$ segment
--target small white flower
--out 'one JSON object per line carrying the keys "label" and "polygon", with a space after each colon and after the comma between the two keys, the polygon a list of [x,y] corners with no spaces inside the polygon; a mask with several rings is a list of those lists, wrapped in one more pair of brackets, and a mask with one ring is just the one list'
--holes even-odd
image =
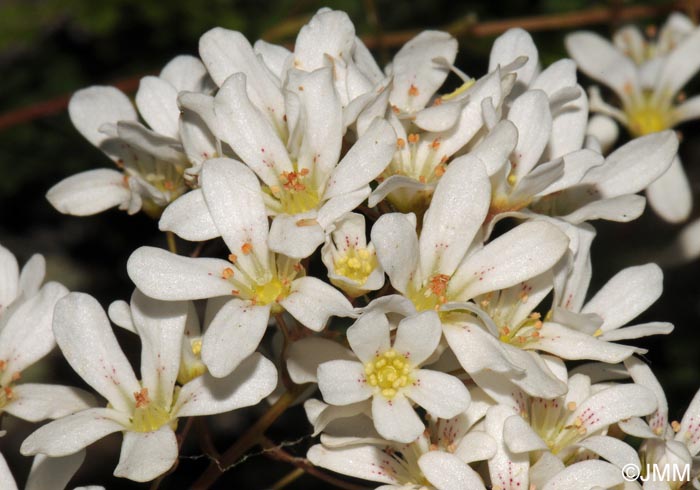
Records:
{"label": "small white flower", "polygon": [[469,392],[460,380],[444,373],[419,368],[436,351],[441,335],[440,321],[436,313],[431,311],[405,318],[398,324],[395,341],[390,342],[390,325],[386,315],[372,311],[366,313],[348,329],[347,335],[350,346],[360,362],[339,360],[322,363],[318,369],[318,384],[325,401],[334,405],[346,405],[372,398],[372,416],[376,429],[384,438],[405,443],[411,442],[423,432],[424,426],[415,412],[409,399],[420,405],[436,417],[450,418],[465,410],[470,402]]}
{"label": "small white flower", "polygon": [[[49,488],[57,490],[64,490],[85,459],[85,451],[81,451],[65,457],[57,458],[51,458],[41,454],[36,456],[33,461],[24,489],[27,490],[45,490]],[[3,455],[0,452],[0,487],[4,490],[18,490],[18,487]],[[88,486],[84,487],[75,488],[75,490],[104,490],[103,486]]]}
{"label": "small white flower", "polygon": [[134,324],[142,343],[141,372],[142,380],[138,380],[115,338],[106,315],[95,299],[83,293],[71,293],[57,304],[54,325],[56,340],[69,364],[92,388],[107,399],[109,407],[87,409],[57,420],[38,429],[23,442],[21,452],[25,455],[44,454],[54,457],[69,456],[112,432],[125,432],[119,463],[113,474],[137,481],[149,481],[167,471],[177,459],[178,447],[174,430],[180,417],[216,414],[256,404],[273,390],[277,381],[277,373],[272,363],[257,353],[249,355],[228,377],[217,379],[205,373],[180,387],[175,386],[180,364],[180,354],[187,313],[187,303],[159,302],[137,292],[132,299],[131,307]]}

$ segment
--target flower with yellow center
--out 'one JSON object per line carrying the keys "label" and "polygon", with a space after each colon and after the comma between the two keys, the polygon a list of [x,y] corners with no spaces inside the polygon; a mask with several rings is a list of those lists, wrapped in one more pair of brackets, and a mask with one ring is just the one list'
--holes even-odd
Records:
{"label": "flower with yellow center", "polygon": [[72,454],[94,441],[113,432],[124,432],[124,439],[119,463],[113,474],[136,481],[149,481],[166,472],[178,458],[178,445],[174,430],[180,417],[216,414],[255,404],[272,392],[277,382],[277,373],[273,364],[257,353],[248,357],[226,378],[213,378],[209,373],[197,377],[180,386],[175,386],[181,361],[181,350],[189,306],[186,302],[162,302],[149,298],[137,290],[132,297],[130,308],[134,328],[142,342],[141,371],[142,380],[138,380],[129,362],[121,350],[102,308],[94,298],[82,293],[71,293],[57,304],[54,325],[56,340],[69,364],[96,391],[107,399],[108,407],[83,409],[40,428],[24,441],[21,450],[24,455],[42,453],[55,458]]}
{"label": "flower with yellow center", "polygon": [[[209,258],[187,258],[154,248],[144,247],[134,252],[127,265],[128,272],[139,289],[151,297],[167,301],[191,300],[229,296],[233,298],[223,305],[206,330],[202,339],[201,358],[211,373],[217,377],[227,376],[241,362],[256,350],[267,328],[271,315],[287,311],[303,325],[315,331],[323,329],[330,315],[354,316],[353,308],[345,296],[339,291],[317,278],[305,277],[299,261],[271,250],[268,244],[270,232],[264,198],[258,178],[248,167],[232,159],[212,159],[204,163],[201,173],[202,197],[213,226],[219,231],[230,252],[225,260]],[[232,352],[230,345],[238,346]]]}
{"label": "flower with yellow center", "polygon": [[355,213],[348,213],[338,221],[336,229],[326,237],[326,241],[321,251],[321,257],[328,270],[328,276],[332,284],[339,288],[351,297],[356,297],[381,288],[384,284],[384,272],[378,262],[373,244],[366,241],[365,232],[365,220],[363,215]]}
{"label": "flower with yellow center", "polygon": [[441,335],[440,321],[435,311],[428,311],[405,318],[399,322],[393,345],[390,341],[390,326],[386,315],[375,310],[369,309],[347,331],[348,342],[360,362],[339,360],[321,363],[318,369],[318,384],[325,401],[333,405],[347,405],[372,398],[371,411],[375,427],[382,437],[395,441],[407,443],[416,439],[424,431],[424,426],[412,406],[411,399],[437,418],[450,418],[465,410],[470,401],[469,392],[459,379],[444,373],[420,368],[433,354],[438,345]]}

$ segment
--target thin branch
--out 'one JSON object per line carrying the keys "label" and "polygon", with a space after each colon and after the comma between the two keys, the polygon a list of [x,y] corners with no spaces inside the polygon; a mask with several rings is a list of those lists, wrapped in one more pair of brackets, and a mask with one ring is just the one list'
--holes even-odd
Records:
{"label": "thin branch", "polygon": [[336,487],[345,490],[370,490],[366,487],[357,485],[339,479],[322,471],[314,466],[306,459],[293,456],[269,439],[263,436],[260,441],[261,446],[265,449],[265,455],[273,459],[291,464],[307,473]]}

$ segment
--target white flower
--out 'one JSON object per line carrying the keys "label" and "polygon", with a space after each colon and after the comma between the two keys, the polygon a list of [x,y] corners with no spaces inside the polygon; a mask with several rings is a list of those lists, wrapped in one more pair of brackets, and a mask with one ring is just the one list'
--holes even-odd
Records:
{"label": "white flower", "polygon": [[44,454],[54,457],[68,456],[113,432],[125,432],[119,463],[113,474],[137,481],[152,480],[169,469],[178,457],[178,447],[174,431],[178,418],[220,413],[256,404],[275,388],[277,373],[272,363],[257,353],[247,357],[228,377],[217,379],[207,374],[200,376],[180,387],[175,386],[180,363],[180,354],[187,313],[187,303],[158,302],[136,292],[131,304],[132,315],[142,343],[141,370],[142,380],[138,380],[115,338],[106,315],[95,299],[83,293],[72,293],[57,304],[54,325],[56,340],[69,364],[92,388],[107,399],[109,407],[87,409],[57,420],[38,429],[23,442],[21,452],[25,455]]}
{"label": "white flower", "polygon": [[442,418],[450,418],[465,410],[470,402],[469,392],[460,380],[444,373],[419,368],[437,349],[441,334],[440,322],[436,312],[430,311],[405,318],[398,324],[395,340],[390,342],[390,325],[386,315],[372,310],[362,316],[347,331],[348,342],[360,362],[339,360],[322,363],[318,368],[318,384],[325,402],[335,405],[346,405],[372,398],[372,416],[377,431],[386,439],[407,443],[411,442],[423,432],[424,426],[415,412],[409,399],[420,405],[433,415]]}
{"label": "white flower", "polygon": [[[85,451],[80,451],[74,454],[60,458],[51,458],[44,455],[37,455],[34,459],[23,490],[64,490],[85,459]],[[0,487],[4,490],[15,490],[19,488],[2,454],[0,452]],[[75,490],[105,490],[102,486],[75,487]]]}
{"label": "white flower", "polygon": [[158,77],[151,76],[143,78],[136,96],[136,104],[142,117],[150,129],[140,124],[135,108],[127,96],[114,87],[94,86],[75,92],[69,104],[69,114],[74,125],[84,137],[114,161],[119,170],[103,169],[89,170],[67,178],[52,187],[46,197],[56,209],[63,213],[82,216],[98,213],[115,206],[132,214],[142,209],[153,216],[159,216],[164,207],[186,191],[184,172],[192,163],[199,164],[214,152],[213,142],[202,134],[202,124],[189,114],[181,119],[177,102],[178,90],[202,91],[207,89],[208,81],[204,67],[198,59],[190,56],[178,56],[165,66]]}
{"label": "white flower", "polygon": [[[303,276],[304,271],[299,261],[271,251],[268,246],[269,226],[259,182],[254,173],[242,163],[229,159],[211,159],[204,163],[201,175],[202,190],[192,191],[188,196],[200,196],[205,213],[192,215],[193,229],[202,224],[198,217],[205,217],[205,227],[214,229],[222,236],[230,251],[227,261],[219,259],[182,257],[157,248],[143,247],[133,253],[126,265],[129,275],[139,289],[149,296],[166,301],[203,299],[225,296],[234,296],[221,309],[208,327],[203,339],[202,359],[214,376],[226,376],[241,361],[256,349],[267,327],[270,316],[285,310],[307,327],[316,331],[322,330],[330,316],[353,316],[353,309],[349,302],[339,291],[317,278]],[[188,210],[184,206],[181,210],[185,217]],[[231,352],[232,345],[238,346],[235,352]]]}
{"label": "white flower", "polygon": [[69,292],[60,283],[50,282],[41,286],[44,277],[45,261],[41,255],[34,255],[22,269],[20,275],[15,257],[4,247],[0,246],[0,413],[5,412],[22,419],[34,422],[61,417],[95,404],[93,397],[85,391],[67,386],[38,383],[20,383],[22,372],[47,355],[56,345],[52,329],[55,304]]}
{"label": "white flower", "polygon": [[[684,34],[678,44],[668,41],[662,57],[652,57],[640,65],[635,64],[644,58],[643,49],[639,47],[642,41],[628,37],[633,31],[628,30],[620,36],[627,36],[632,43],[623,51],[606,40],[593,32],[579,32],[569,35],[566,41],[567,49],[584,73],[611,88],[621,101],[622,109],[617,108],[605,103],[597,90],[591,91],[591,110],[611,116],[628,129],[632,136],[640,136],[672,128],[683,122],[700,117],[700,98],[694,97],[676,106],[674,99],[683,86],[694,76],[700,67],[700,29]],[[692,197],[688,181],[681,165],[680,159],[676,158],[667,172],[649,187],[647,195],[654,210],[664,219],[671,222],[680,222],[688,218],[692,205]]]}
{"label": "white flower", "polygon": [[[476,490],[485,488],[480,476],[470,467],[470,463],[491,458],[495,452],[496,445],[492,438],[480,430],[472,430],[484,415],[490,404],[477,389],[476,398],[466,411],[450,419],[430,419],[427,429],[413,442],[406,444],[385,440],[365,423],[369,420],[365,414],[347,413],[332,421],[321,436],[321,444],[313,446],[306,455],[313,464],[346,475],[386,484],[381,489],[412,490],[457,490],[467,488]],[[331,407],[311,399],[306,405],[308,417],[315,426]]]}
{"label": "white flower", "polygon": [[384,284],[384,272],[378,262],[373,244],[366,241],[364,216],[356,213],[348,213],[337,222],[335,230],[326,237],[326,241],[321,251],[321,257],[328,270],[328,275],[330,282],[352,297],[356,297],[381,288]]}

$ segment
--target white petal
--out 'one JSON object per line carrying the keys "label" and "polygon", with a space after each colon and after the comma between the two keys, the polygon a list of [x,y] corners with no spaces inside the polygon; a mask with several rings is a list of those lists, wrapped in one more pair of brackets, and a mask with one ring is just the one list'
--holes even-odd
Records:
{"label": "white petal", "polygon": [[419,257],[419,247],[415,224],[404,215],[397,213],[390,213],[381,216],[374,224],[371,231],[371,240],[375,247],[378,260],[390,279],[392,286],[401,293],[405,293],[411,276],[417,269]]}
{"label": "white petal", "polygon": [[375,427],[381,436],[390,440],[405,443],[409,443],[413,441],[422,433],[425,428],[423,424],[408,400],[400,393],[389,400],[380,395],[374,395],[372,402],[372,417],[375,423]]}
{"label": "white petal", "polygon": [[[41,254],[34,254],[24,265],[19,276],[19,291],[23,292],[25,299],[34,296],[39,290],[44,279],[46,270],[46,260]],[[16,284],[16,276],[8,279],[10,283],[9,287]],[[0,299],[0,308],[2,308],[3,301]],[[13,273],[11,265],[8,272]],[[4,293],[0,293],[0,298],[2,298]]]}
{"label": "white petal", "polygon": [[639,217],[644,210],[646,200],[644,197],[633,194],[628,194],[611,198],[594,201],[584,205],[571,213],[560,218],[574,224],[580,224],[587,221],[598,219],[602,219],[620,222],[629,222]]}
{"label": "white petal", "polygon": [[414,112],[423,108],[449,75],[449,69],[443,64],[435,62],[435,58],[442,58],[449,64],[453,63],[457,54],[458,44],[456,39],[446,32],[434,31],[423,31],[405,44],[395,56],[392,65],[393,84],[390,99],[390,103],[405,112]]}
{"label": "white petal", "polygon": [[352,22],[346,12],[326,10],[317,12],[307,24],[302,27],[296,39],[294,52],[295,60],[295,66],[307,71],[312,71],[325,65],[326,57],[342,59],[349,61],[351,52],[355,42],[355,30]]}
{"label": "white petal", "polygon": [[649,204],[656,213],[666,221],[672,223],[679,223],[685,221],[690,215],[692,208],[692,191],[690,183],[681,163],[680,159],[676,156],[668,170],[647,187],[646,193]]}
{"label": "white petal", "polygon": [[61,418],[43,426],[32,433],[22,444],[20,451],[24,456],[42,453],[52,457],[58,457],[70,455],[78,451],[109,434],[124,430],[129,423],[128,417],[121,413],[109,408],[92,408]]}
{"label": "white petal", "polygon": [[[420,260],[423,277],[429,277],[435,274],[444,274],[451,276],[464,256],[487,214],[490,201],[491,188],[489,179],[482,162],[466,154],[452,162],[438,184],[429,207],[425,214],[419,242],[420,246]],[[467,187],[470,192],[464,192]]]}
{"label": "white petal", "polygon": [[19,418],[32,422],[37,422],[47,419],[56,419],[91,407],[96,405],[96,400],[91,394],[81,389],[59,385],[24,383],[12,388],[13,398],[4,408],[5,411]]}
{"label": "white petal", "polygon": [[338,290],[316,278],[310,277],[303,277],[293,281],[290,294],[279,303],[303,325],[312,330],[319,331],[323,329],[331,316],[349,317],[353,315],[352,306],[345,296]]}
{"label": "white petal", "polygon": [[512,163],[514,174],[518,182],[533,169],[540,159],[547,144],[551,133],[552,123],[549,100],[545,92],[538,90],[529,90],[514,100],[507,118],[514,123],[518,131],[518,141],[512,159]]}
{"label": "white petal", "polygon": [[402,319],[399,324],[394,342],[393,347],[397,352],[405,356],[414,367],[420,365],[434,353],[442,336],[442,331],[440,319],[437,313],[433,311],[425,311],[413,316]]}
{"label": "white petal", "polygon": [[203,193],[201,189],[195,189],[181,196],[166,207],[159,221],[158,226],[161,231],[170,231],[187,240],[194,241],[206,241],[220,236],[219,230],[215,225],[205,201]]}
{"label": "white petal", "polygon": [[463,108],[463,101],[455,101],[453,102],[444,102],[438,105],[434,105],[419,111],[416,115],[413,123],[420,128],[426,131],[437,132],[442,132],[451,129],[458,121]]}
{"label": "white petal", "polygon": [[173,390],[180,365],[180,356],[188,308],[188,303],[181,301],[176,302],[155,300],[146,296],[138,289],[133,292],[131,300],[131,309],[134,325],[142,343],[141,356],[141,367],[140,371],[142,386],[148,389],[150,398],[161,406],[169,407],[172,400]]}
{"label": "white petal", "polygon": [[[61,458],[51,458],[39,453],[34,459],[32,465],[24,490],[33,490],[64,489],[83,463],[85,456],[85,451],[79,451],[74,454]],[[1,477],[0,483],[3,483]],[[3,485],[3,488],[8,488]]]}
{"label": "white petal", "polygon": [[567,392],[566,383],[557,377],[550,369],[547,363],[545,363],[543,357],[533,352],[525,351],[515,347],[508,346],[509,355],[513,362],[520,366],[523,372],[511,377],[511,382],[531,396],[550,399],[563,395]]}
{"label": "white petal", "polygon": [[612,88],[621,99],[625,100],[630,92],[635,92],[639,91],[636,67],[631,59],[625,56],[610,43],[599,35],[594,33],[581,31],[568,35],[565,41],[567,49],[572,58],[577,62],[579,69],[592,78]]}
{"label": "white petal", "polygon": [[227,142],[241,159],[256,172],[261,179],[268,185],[274,185],[278,180],[278,174],[284,171],[292,171],[292,165],[286,148],[275,130],[258,107],[249,99],[246,93],[246,86],[255,83],[253,79],[247,84],[244,73],[237,73],[229,78],[216,95],[214,105],[217,121],[217,127],[211,129],[223,140]]}
{"label": "white petal", "polygon": [[139,289],[149,296],[157,299],[172,300],[202,299],[220,296],[230,295],[233,288],[231,283],[221,277],[222,270],[230,267],[230,263],[219,259],[182,257],[154,247],[141,247],[132,254],[127,263],[127,269],[129,276]]}
{"label": "white petal", "polygon": [[667,322],[648,322],[650,323],[641,324],[604,332],[599,338],[607,342],[640,338],[653,335],[665,335],[671,333],[674,329],[674,325]]}
{"label": "white petal", "polygon": [[133,333],[137,333],[132,319],[130,307],[126,301],[120,300],[116,300],[109,304],[107,312],[109,318],[112,323],[124,329]]}
{"label": "white petal", "polygon": [[370,311],[363,314],[353,325],[349,327],[346,334],[348,342],[350,346],[361,362],[366,363],[370,361],[390,348],[390,329],[388,320],[385,314],[375,311]]}
{"label": "white petal", "polygon": [[691,454],[697,455],[700,450],[700,428],[697,422],[700,416],[700,389],[692,399],[681,421],[680,428],[675,438],[678,441],[680,441],[686,445]]}
{"label": "white petal", "polygon": [[17,308],[14,308],[11,315],[0,332],[0,358],[6,362],[0,381],[3,386],[7,385],[14,374],[22,371],[49,353],[55,346],[54,337],[52,331],[52,324],[54,317],[54,308],[57,302],[68,293],[67,289],[59,283],[51,282],[43,286],[39,293],[20,304]]}
{"label": "white petal", "polygon": [[508,29],[508,31],[497,38],[492,47],[489,62],[489,72],[495,70],[499,65],[503,67],[511,63],[517,58],[521,56],[527,57],[527,61],[522,67],[515,71],[517,75],[517,80],[526,87],[534,77],[538,68],[539,59],[537,49],[529,33],[522,29],[518,28]]}
{"label": "white petal", "polygon": [[166,64],[160,72],[159,77],[172,85],[178,92],[183,91],[203,91],[205,82],[209,80],[207,71],[202,62],[196,57],[188,55],[178,55]]}
{"label": "white petal", "polygon": [[265,109],[270,117],[281,123],[284,115],[284,100],[280,89],[261,61],[257,57],[248,41],[240,32],[232,31],[217,27],[204,34],[200,39],[199,47],[200,55],[209,73],[216,84],[221,87],[231,75],[240,72],[250,81],[247,91],[248,96],[260,110]]}
{"label": "white petal", "polygon": [[174,431],[167,424],[156,431],[142,433],[129,431],[125,432],[122,444],[119,462],[114,471],[114,475],[139,482],[144,482],[152,480],[166,472],[176,462],[178,454],[178,445]]}
{"label": "white petal", "polygon": [[252,306],[250,302],[237,299],[230,299],[218,312],[209,325],[202,339],[202,359],[213,376],[219,378],[229,375],[239,364],[256,350],[267,328],[270,315],[270,305],[260,306]]}
{"label": "white petal", "polygon": [[518,130],[512,122],[506,119],[499,122],[469,154],[480,159],[485,166],[488,175],[493,176],[500,170],[507,161],[512,151],[514,150],[518,140]]}
{"label": "white petal", "polygon": [[650,414],[655,410],[657,405],[654,393],[644,386],[633,384],[621,384],[607,388],[592,395],[580,403],[570,417],[572,421],[580,417],[582,423],[581,427],[591,434],[616,422],[635,416],[642,416]]}
{"label": "white petal", "polygon": [[16,298],[20,291],[19,282],[19,277],[20,273],[17,261],[13,254],[6,248],[0,245],[0,314]]}
{"label": "white petal", "polygon": [[95,390],[106,398],[115,409],[129,414],[135,405],[134,393],[140,392],[141,387],[136,378],[129,362],[123,353],[110,326],[105,312],[95,299],[85,293],[71,293],[56,304],[53,327],[57,342],[64,356],[76,373]]}
{"label": "white petal", "polygon": [[180,392],[176,406],[173,411],[180,417],[210,415],[226,412],[244,407],[256,405],[273,391],[277,383],[277,371],[274,364],[258,353],[254,353],[241,362],[233,372],[224,378],[215,378],[207,374],[196,378],[183,386]]}
{"label": "white petal", "polygon": [[365,378],[364,368],[361,363],[353,361],[334,360],[320,364],[317,371],[318,385],[324,400],[328,403],[336,405],[346,405],[365,400],[372,395],[372,390],[368,385]]}
{"label": "white petal", "polygon": [[15,481],[11,471],[7,464],[5,458],[0,453],[0,484],[2,484],[3,488],[7,488],[7,490],[17,490],[18,488]]}
{"label": "white petal", "polygon": [[555,225],[542,221],[533,221],[524,223],[489,243],[482,249],[467,257],[462,263],[448,285],[448,294],[466,300],[483,293],[512,286],[542,273],[551,268],[567,250],[569,240]]}
{"label": "white petal", "polygon": [[657,430],[663,433],[666,429],[668,421],[668,405],[663,388],[647,364],[637,357],[631,357],[625,361],[625,366],[634,382],[650,389],[655,395],[657,402],[657,410],[649,419],[649,424],[652,430]]}
{"label": "white petal", "polygon": [[292,381],[297,384],[312,383],[317,383],[317,370],[319,365],[325,362],[333,360],[354,360],[354,356],[352,352],[338,343],[325,338],[315,337],[305,337],[291,344],[288,349],[286,364],[289,375]]}
{"label": "white petal", "polygon": [[177,91],[173,85],[161,78],[153,76],[147,76],[141,79],[135,98],[140,114],[149,126],[158,133],[175,138],[177,138],[179,133],[178,128],[178,123],[180,115],[180,111],[177,105]]}
{"label": "white petal", "polygon": [[678,143],[676,135],[671,131],[663,131],[634,139],[611,154],[606,160],[604,164],[593,169],[585,176],[582,182],[594,184],[602,197],[614,197],[638,192],[644,189],[665,172],[670,166],[677,151]]}
{"label": "white petal", "polygon": [[122,173],[112,169],[95,169],[79,173],[62,180],[49,189],[46,195],[47,200],[61,213],[79,216],[85,216],[95,214],[116,206],[120,206],[129,201],[131,193]]}
{"label": "white petal", "polygon": [[601,328],[605,331],[611,330],[626,324],[646,310],[660,297],[663,289],[663,274],[661,270],[656,264],[651,263],[641,266],[630,267],[621,271],[608,281],[588,303],[582,308],[582,313],[595,313],[602,317],[604,322]]}
{"label": "white petal", "polygon": [[286,47],[270,43],[260,39],[254,43],[253,48],[255,53],[260,56],[267,67],[271,72],[281,80],[284,76],[284,72],[288,66],[289,58],[292,54]]}
{"label": "white petal", "polygon": [[356,190],[366,185],[381,173],[389,163],[396,150],[396,135],[390,124],[382,119],[375,119],[367,130],[350,149],[337,166],[328,180],[323,196],[326,199]]}
{"label": "white petal", "polygon": [[475,319],[473,322],[463,322],[463,325],[443,324],[443,332],[450,347],[457,357],[463,368],[470,374],[487,368],[493,372],[513,374],[519,370],[518,366],[513,364],[502,343],[489,333],[485,332]]}
{"label": "white petal", "polygon": [[440,490],[461,490],[465,489],[474,490],[486,490],[481,478],[474,470],[455,456],[449,453],[440,451],[430,451],[419,458],[418,463],[419,467],[430,483]]}
{"label": "white petal", "polygon": [[466,410],[471,400],[469,392],[463,382],[457,378],[448,374],[436,371],[421,369],[414,372],[414,380],[412,385],[404,391],[407,396],[434,416],[445,419],[452,418]]}
{"label": "white petal", "polygon": [[484,426],[487,432],[497,443],[499,447],[496,455],[488,461],[488,465],[492,486],[499,486],[505,490],[514,490],[527,488],[529,457],[528,453],[520,454],[514,454],[506,447],[503,435],[503,429],[505,421],[514,415],[514,411],[509,406],[497,405],[490,408],[487,413]]}
{"label": "white petal", "polygon": [[[201,174],[202,192],[213,221],[231,252],[237,255],[242,267],[246,270],[269,269],[267,241],[268,235],[268,223],[261,190],[257,178],[250,169],[236,160],[221,158],[206,161],[203,165]],[[246,244],[252,247],[252,253],[241,252]]]}
{"label": "white petal", "polygon": [[534,451],[541,450],[548,451],[548,446],[521,416],[517,415],[513,415],[505,420],[503,428],[503,438],[509,450],[515,453],[528,453]]}
{"label": "white petal", "polygon": [[592,460],[576,463],[568,467],[549,480],[542,490],[576,490],[602,488],[610,488],[615,486],[624,482],[622,472],[618,467],[603,461]]}
{"label": "white petal", "polygon": [[474,430],[464,435],[462,439],[454,453],[459,459],[467,463],[486,460],[494,456],[497,450],[496,444],[492,437],[484,432]]}
{"label": "white petal", "polygon": [[324,242],[326,236],[322,227],[318,221],[316,211],[312,211],[302,214],[290,215],[284,214],[275,216],[270,228],[268,241],[270,249],[275,252],[286,256],[300,259],[308,257],[313,254],[318,247]]}
{"label": "white petal", "polygon": [[545,322],[542,328],[539,332],[540,336],[532,341],[532,348],[553,354],[568,360],[596,360],[609,363],[617,363],[629,358],[636,350],[632,347],[610,344],[590,335],[576,331],[553,322]]}
{"label": "white petal", "polygon": [[619,468],[623,468],[629,465],[633,465],[637,468],[642,467],[639,458],[635,449],[626,443],[616,438],[608,436],[590,436],[578,444],[578,445],[595,453],[613,464]]}
{"label": "white petal", "polygon": [[128,120],[133,121],[137,120],[136,110],[126,95],[114,87],[102,86],[93,86],[77,91],[71,98],[68,108],[70,119],[78,131],[95,146],[99,146],[108,136],[99,130],[105,124]]}
{"label": "white petal", "polygon": [[597,114],[592,117],[588,123],[586,131],[587,135],[595,137],[600,144],[603,153],[607,153],[617,140],[619,135],[619,129],[618,125],[611,117],[601,114]]}
{"label": "white petal", "polygon": [[529,473],[531,485],[535,485],[535,488],[542,488],[547,481],[562,471],[565,467],[564,463],[556,456],[548,452],[543,452],[542,455],[534,465],[530,469]]}
{"label": "white petal", "polygon": [[311,447],[307,454],[309,461],[315,465],[346,475],[371,481],[390,484],[401,485],[403,480],[398,479],[405,471],[399,463],[388,457],[386,453],[377,447],[368,445],[351,446],[346,448],[330,449],[318,444]]}
{"label": "white petal", "polygon": [[677,46],[670,52],[657,79],[657,90],[661,93],[674,95],[697,73],[700,68],[700,54],[697,49],[697,46],[700,41],[700,31],[694,31],[689,35]]}

